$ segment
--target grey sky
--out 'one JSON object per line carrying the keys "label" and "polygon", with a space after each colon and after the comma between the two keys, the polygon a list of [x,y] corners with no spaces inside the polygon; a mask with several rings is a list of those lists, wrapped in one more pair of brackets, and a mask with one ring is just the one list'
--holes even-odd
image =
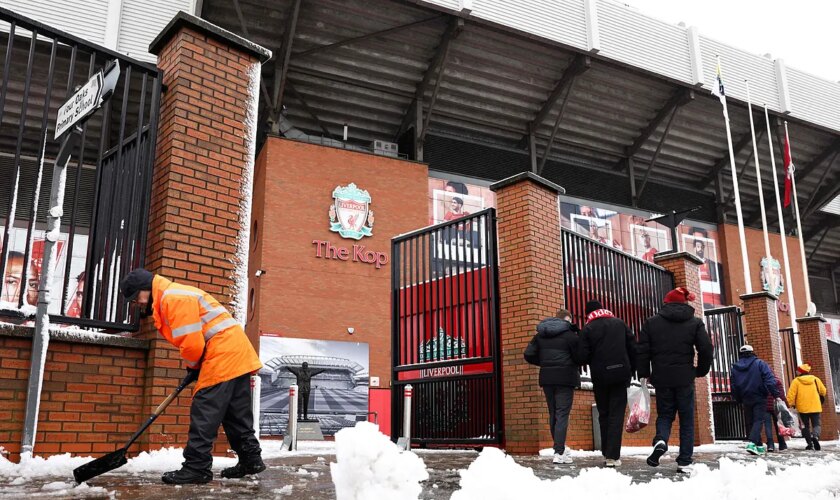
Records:
{"label": "grey sky", "polygon": [[626,3],[647,15],[674,24],[683,22],[688,26],[697,26],[701,33],[716,40],[759,55],[770,53],[773,59],[782,58],[786,65],[836,82],[840,80],[840,26],[840,0],[801,0],[797,1],[767,0],[705,0],[701,2],[678,0],[624,0],[619,3]]}

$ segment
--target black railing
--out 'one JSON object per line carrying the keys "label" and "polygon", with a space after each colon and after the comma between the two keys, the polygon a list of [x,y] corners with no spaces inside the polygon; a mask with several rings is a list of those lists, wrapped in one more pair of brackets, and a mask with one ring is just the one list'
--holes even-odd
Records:
{"label": "black railing", "polygon": [[714,348],[714,354],[712,366],[710,372],[715,438],[721,440],[742,440],[747,438],[746,420],[742,406],[735,402],[731,392],[730,375],[732,365],[737,362],[739,349],[744,343],[744,337],[742,321],[742,313],[739,307],[731,306],[704,311],[706,327]]}
{"label": "black railing", "polygon": [[117,292],[118,279],[132,267],[144,265],[149,203],[161,88],[161,74],[157,68],[0,8],[0,60],[3,66],[0,88],[0,178],[0,223],[3,227],[0,263],[4,278],[0,306],[1,314],[25,317],[34,311],[41,268],[42,249],[53,163],[60,143],[54,139],[57,108],[97,71],[116,59],[122,72],[112,98],[83,124],[80,145],[73,153],[68,168],[57,257],[54,261],[51,314],[53,323],[63,323],[114,331],[137,330],[137,320]]}
{"label": "black railing", "polygon": [[499,325],[495,209],[488,209],[459,219],[423,229],[395,238],[392,243],[392,354],[393,358],[392,433],[396,438],[402,433],[403,389],[408,383],[414,387],[412,440],[417,443],[500,443],[501,405]]}
{"label": "black railing", "polygon": [[575,322],[582,327],[585,322],[585,303],[590,300],[598,300],[631,328],[637,336],[645,320],[657,313],[667,292],[674,288],[673,274],[663,268],[632,256],[574,232],[563,229],[561,233],[564,271],[564,287],[566,308],[572,313]]}
{"label": "black railing", "polygon": [[798,333],[791,328],[779,329],[780,340],[783,358],[783,370],[785,383],[785,387],[790,387],[791,383],[797,374],[796,370],[800,363],[798,358],[797,347]]}

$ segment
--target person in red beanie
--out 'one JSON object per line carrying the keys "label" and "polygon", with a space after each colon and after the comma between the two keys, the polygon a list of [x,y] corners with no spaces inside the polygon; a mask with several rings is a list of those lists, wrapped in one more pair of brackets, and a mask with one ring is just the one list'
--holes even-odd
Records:
{"label": "person in red beanie", "polygon": [[[656,434],[653,440],[654,449],[647,459],[647,464],[653,467],[659,466],[659,460],[668,448],[667,444],[675,416],[679,414],[680,429],[679,433],[680,443],[677,465],[680,472],[690,472],[693,461],[695,393],[694,379],[707,375],[711,366],[713,355],[713,347],[702,320],[695,316],[695,309],[688,303],[695,299],[694,294],[684,288],[680,287],[667,293],[659,313],[647,320],[641,329],[638,346],[638,375],[642,378],[650,377],[650,381],[656,390],[656,405],[657,409]],[[697,363],[695,367],[695,350],[697,355]]]}

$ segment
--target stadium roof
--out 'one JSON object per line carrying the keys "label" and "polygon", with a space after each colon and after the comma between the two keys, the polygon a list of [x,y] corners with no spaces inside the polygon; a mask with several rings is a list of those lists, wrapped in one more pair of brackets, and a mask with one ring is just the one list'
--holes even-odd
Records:
{"label": "stadium roof", "polygon": [[[424,111],[418,127],[429,145],[432,137],[458,140],[528,155],[529,131],[533,130],[538,170],[548,148],[543,176],[569,188],[564,177],[583,170],[622,183],[631,202],[631,177],[639,208],[657,210],[651,201],[668,185],[718,198],[728,221],[735,222],[726,138],[720,103],[709,91],[718,54],[722,61],[745,218],[749,225],[760,225],[758,192],[751,148],[744,79],[749,79],[769,223],[777,228],[763,103],[770,109],[777,168],[781,171],[779,145],[783,120],[788,119],[811,269],[836,267],[840,262],[840,217],[819,209],[840,194],[840,96],[840,85],[785,66],[783,62],[748,53],[703,36],[695,30],[658,21],[621,4],[603,0],[437,0],[412,2],[393,0],[203,0],[200,14],[206,19],[272,50],[276,58],[263,66],[261,114],[265,121],[283,104],[289,121],[307,133],[341,139],[343,125],[348,124],[350,140],[361,144],[378,139],[395,142],[414,121],[415,96],[422,96]],[[436,165],[439,156],[427,151],[426,159],[434,169],[458,172],[459,167]],[[615,195],[601,200],[617,202]]]}

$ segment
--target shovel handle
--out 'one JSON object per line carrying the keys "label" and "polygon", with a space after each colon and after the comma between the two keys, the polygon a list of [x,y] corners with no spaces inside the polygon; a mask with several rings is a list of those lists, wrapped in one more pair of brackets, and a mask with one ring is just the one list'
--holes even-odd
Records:
{"label": "shovel handle", "polygon": [[185,388],[197,378],[197,372],[190,372],[182,381],[179,385],[157,408],[149,419],[144,424],[129,440],[123,448],[126,449],[147,429],[181,392]]}

